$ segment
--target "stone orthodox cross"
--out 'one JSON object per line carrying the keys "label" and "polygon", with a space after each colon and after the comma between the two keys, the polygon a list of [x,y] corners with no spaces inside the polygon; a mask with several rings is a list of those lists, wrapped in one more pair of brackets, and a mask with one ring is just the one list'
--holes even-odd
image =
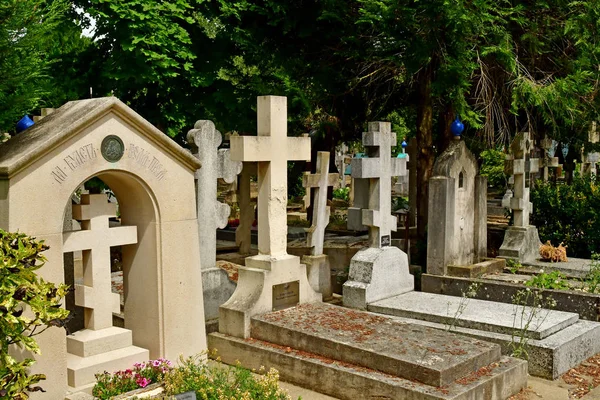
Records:
{"label": "stone orthodox cross", "polygon": [[221,133],[216,129],[214,123],[208,120],[200,120],[195,123],[194,128],[187,133],[187,140],[192,146],[193,153],[202,162],[202,167],[196,171],[197,187],[197,210],[199,225],[199,235],[201,250],[201,268],[206,269],[214,267],[216,263],[216,229],[225,227],[230,213],[229,205],[221,203],[217,200],[217,184],[219,177],[228,183],[232,183],[240,172],[242,168],[242,163],[232,161],[229,156],[229,149],[217,149],[222,142]]}
{"label": "stone orthodox cross", "polygon": [[259,232],[258,245],[260,254],[276,257],[287,254],[287,163],[291,160],[310,160],[310,140],[309,136],[299,137],[287,137],[287,97],[273,96],[260,96],[257,100],[258,136],[231,136],[231,159],[235,161],[252,162],[258,162],[258,222]]}
{"label": "stone orthodox cross", "polygon": [[406,175],[406,158],[391,158],[391,147],[396,146],[396,134],[391,131],[391,122],[369,122],[368,127],[368,132],[363,133],[363,143],[368,154],[368,158],[358,158],[352,159],[352,177],[356,179],[369,179],[369,201],[368,207],[361,210],[362,224],[369,227],[369,235],[370,247],[378,248],[390,245],[391,241],[391,231],[397,231],[397,218],[391,215],[391,177]]}
{"label": "stone orthodox cross", "polygon": [[338,174],[334,173],[328,173],[330,152],[318,152],[316,164],[316,174],[305,173],[303,177],[303,185],[309,194],[311,188],[315,188],[313,200],[312,219],[312,226],[308,229],[307,245],[312,248],[311,255],[319,255],[323,253],[323,246],[325,229],[329,222],[330,210],[326,204],[327,200],[327,187],[336,185],[338,178]]}
{"label": "stone orthodox cross", "polygon": [[84,307],[84,319],[85,329],[98,330],[112,327],[112,314],[120,312],[120,296],[112,292],[111,286],[110,247],[137,243],[137,226],[125,226],[109,228],[109,217],[116,217],[116,204],[107,202],[106,194],[84,194],[81,198],[81,204],[73,206],[73,218],[81,221],[82,231],[64,232],[63,237],[63,252],[83,251],[83,285],[75,284],[75,304]]}
{"label": "stone orthodox cross", "polygon": [[550,155],[550,150],[552,147],[553,140],[546,136],[541,142],[541,146],[543,150],[543,154],[544,158],[541,161],[541,165],[543,168],[542,177],[544,182],[548,182],[549,172],[549,168],[555,168],[559,166],[559,161],[558,157],[554,157]]}
{"label": "stone orthodox cross", "polygon": [[530,201],[530,174],[539,172],[539,159],[530,159],[530,154],[532,143],[529,132],[520,132],[514,139],[511,145],[512,155],[507,156],[505,167],[505,172],[514,176],[514,192],[513,196],[510,200],[510,206],[514,214],[514,226],[529,226],[529,216],[533,209],[533,205]]}

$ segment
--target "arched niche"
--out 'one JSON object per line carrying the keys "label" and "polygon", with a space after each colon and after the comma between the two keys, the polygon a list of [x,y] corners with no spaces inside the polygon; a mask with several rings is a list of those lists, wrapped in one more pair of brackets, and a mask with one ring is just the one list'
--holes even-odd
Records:
{"label": "arched niche", "polygon": [[[124,251],[126,295],[126,327],[132,331],[134,345],[148,349],[150,356],[176,359],[181,353],[186,357],[206,350],[198,235],[195,200],[194,173],[200,166],[196,159],[116,98],[109,97],[67,103],[32,127],[0,146],[0,228],[11,231],[20,231],[44,240],[51,248],[45,253],[48,261],[39,271],[44,279],[61,283],[64,278],[63,252],[65,209],[74,190],[89,178],[97,176],[109,185],[119,199],[123,225],[136,226],[138,242]],[[37,338],[43,353],[37,357],[33,371],[46,374],[44,398],[62,399],[67,391],[67,366],[69,357],[65,332],[58,329],[50,329]]]}

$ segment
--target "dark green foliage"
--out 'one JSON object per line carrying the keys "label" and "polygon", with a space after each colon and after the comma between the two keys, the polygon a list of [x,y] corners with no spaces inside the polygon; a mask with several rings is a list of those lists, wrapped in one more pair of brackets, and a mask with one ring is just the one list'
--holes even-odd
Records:
{"label": "dark green foliage", "polygon": [[493,149],[489,149],[483,151],[480,155],[483,161],[480,170],[480,174],[487,177],[488,185],[495,188],[504,189],[507,183],[507,178],[504,171],[505,157],[505,153],[501,151]]}
{"label": "dark green foliage", "polygon": [[588,258],[600,248],[600,202],[600,189],[597,181],[590,177],[576,177],[571,185],[550,182],[546,183],[538,182],[531,192],[531,198],[534,210],[531,219],[531,223],[537,226],[542,242],[549,241],[555,245],[562,243],[567,247],[567,255],[573,257]]}

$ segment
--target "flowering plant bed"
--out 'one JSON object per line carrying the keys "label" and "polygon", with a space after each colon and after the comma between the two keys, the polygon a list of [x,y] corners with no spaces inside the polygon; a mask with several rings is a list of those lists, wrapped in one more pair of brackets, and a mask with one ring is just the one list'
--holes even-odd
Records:
{"label": "flowering plant bed", "polygon": [[149,386],[150,384],[162,382],[165,375],[172,369],[172,365],[171,361],[161,358],[134,364],[132,368],[116,372],[112,374],[107,372],[96,374],[96,380],[97,382],[92,391],[93,396],[100,399],[110,399],[121,394]]}
{"label": "flowering plant bed", "polygon": [[260,400],[286,400],[290,398],[284,390],[279,387],[279,376],[277,371],[272,369],[268,371],[262,369],[257,373],[265,375],[257,376],[251,371],[238,366],[232,367],[221,364],[217,361],[206,361],[206,355],[202,354],[195,357],[181,358],[175,367],[169,360],[159,359],[136,364],[130,369],[116,372],[112,374],[106,372],[96,375],[97,382],[92,393],[95,398],[120,400],[149,398],[154,399],[173,399],[175,395],[188,392],[194,392],[199,399],[215,400],[224,398],[231,399]]}

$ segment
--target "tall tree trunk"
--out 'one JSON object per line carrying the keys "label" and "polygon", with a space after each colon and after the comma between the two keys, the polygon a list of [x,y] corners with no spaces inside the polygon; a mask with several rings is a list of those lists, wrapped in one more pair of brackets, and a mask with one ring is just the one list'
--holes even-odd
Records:
{"label": "tall tree trunk", "polygon": [[450,103],[444,106],[444,110],[439,114],[438,119],[438,154],[444,151],[450,144],[453,139],[453,135],[450,129],[451,125],[455,118],[454,109]]}
{"label": "tall tree trunk", "polygon": [[426,240],[426,230],[428,218],[428,181],[431,175],[434,162],[433,139],[433,105],[431,91],[431,86],[433,78],[433,68],[431,63],[420,76],[419,83],[417,118],[417,151],[418,156],[416,161],[417,167],[417,228],[418,238],[422,240]]}

